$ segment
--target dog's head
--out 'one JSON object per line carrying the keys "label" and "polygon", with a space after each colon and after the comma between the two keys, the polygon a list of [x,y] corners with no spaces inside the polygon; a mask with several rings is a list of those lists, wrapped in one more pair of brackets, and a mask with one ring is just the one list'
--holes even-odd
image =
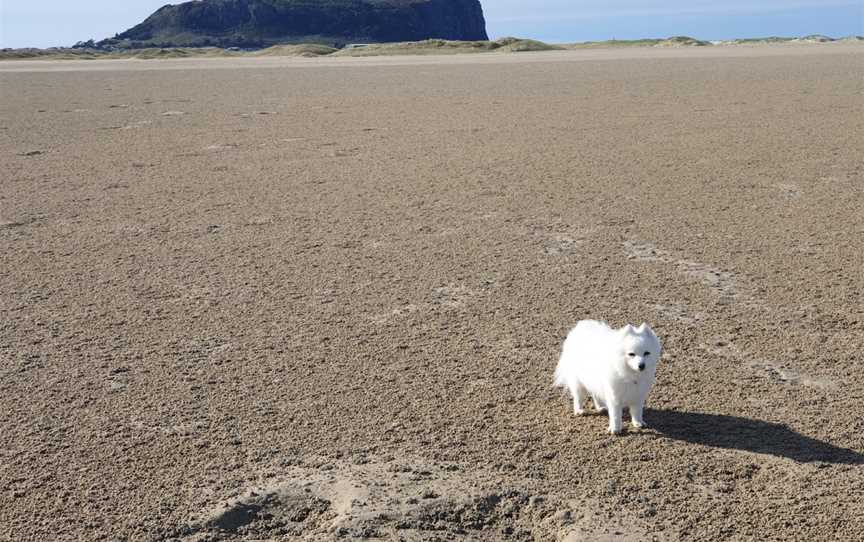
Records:
{"label": "dog's head", "polygon": [[659,338],[647,324],[643,323],[638,327],[627,325],[619,331],[621,339],[624,361],[628,368],[635,372],[652,371],[661,357],[661,346]]}

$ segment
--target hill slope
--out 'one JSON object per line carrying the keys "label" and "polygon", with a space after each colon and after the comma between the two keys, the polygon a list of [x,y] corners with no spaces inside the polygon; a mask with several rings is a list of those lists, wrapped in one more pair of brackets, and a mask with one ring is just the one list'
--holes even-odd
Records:
{"label": "hill slope", "polygon": [[99,43],[101,47],[111,46],[128,48],[193,46],[258,47],[282,43],[313,42],[335,44],[358,42],[381,42],[416,41],[433,38],[456,40],[487,40],[484,15],[479,0],[199,0],[161,7],[143,22],[124,32]]}

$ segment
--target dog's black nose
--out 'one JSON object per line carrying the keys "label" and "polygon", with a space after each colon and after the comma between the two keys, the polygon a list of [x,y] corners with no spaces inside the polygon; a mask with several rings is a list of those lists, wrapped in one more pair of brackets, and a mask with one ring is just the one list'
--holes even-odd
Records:
{"label": "dog's black nose", "polygon": [[638,366],[639,370],[642,371],[645,369],[645,363],[640,363]]}

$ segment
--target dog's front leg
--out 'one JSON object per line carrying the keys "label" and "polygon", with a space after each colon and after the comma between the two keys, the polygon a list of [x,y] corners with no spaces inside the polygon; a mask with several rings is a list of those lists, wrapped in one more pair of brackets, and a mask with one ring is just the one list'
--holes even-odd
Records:
{"label": "dog's front leg", "polygon": [[610,434],[620,434],[622,431],[623,406],[617,402],[609,400],[607,404],[609,419],[609,426],[608,430]]}
{"label": "dog's front leg", "polygon": [[644,401],[641,401],[636,404],[630,406],[631,422],[633,427],[638,428],[643,428],[647,426],[643,420],[643,413]]}

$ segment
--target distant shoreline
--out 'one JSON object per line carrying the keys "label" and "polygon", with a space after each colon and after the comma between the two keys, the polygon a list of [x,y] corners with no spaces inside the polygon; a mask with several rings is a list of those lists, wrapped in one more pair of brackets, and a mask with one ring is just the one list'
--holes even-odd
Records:
{"label": "distant shoreline", "polygon": [[506,53],[562,50],[644,47],[709,47],[775,45],[809,45],[843,43],[864,43],[864,36],[851,36],[837,39],[822,35],[810,35],[802,37],[773,37],[707,41],[685,36],[631,40],[615,40],[554,44],[529,39],[508,37],[487,41],[452,41],[436,39],[414,42],[351,44],[338,48],[320,44],[287,44],[258,49],[203,47],[176,47],[129,49],[104,49],[88,47],[30,48],[0,49],[0,60],[35,60],[160,59],[221,57],[257,57],[266,56],[311,57],[356,57],[409,55],[489,53],[493,52]]}

